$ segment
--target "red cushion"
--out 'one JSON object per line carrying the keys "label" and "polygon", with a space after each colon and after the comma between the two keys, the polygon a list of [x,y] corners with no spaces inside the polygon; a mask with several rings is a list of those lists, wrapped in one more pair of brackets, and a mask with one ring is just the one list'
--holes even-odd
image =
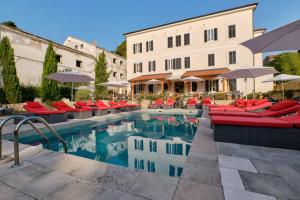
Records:
{"label": "red cushion", "polygon": [[270,107],[269,109],[275,111],[281,110],[295,105],[299,103],[296,101],[288,100],[284,100]]}
{"label": "red cushion", "polygon": [[279,119],[266,117],[267,118],[247,117],[237,117],[219,116],[212,116],[212,121],[214,125],[223,125],[242,126],[259,127],[278,128],[292,128],[293,126],[294,125],[290,123]]}
{"label": "red cushion", "polygon": [[217,111],[212,111],[208,113],[210,114],[208,115],[213,116],[230,116],[245,117],[260,117],[259,113],[249,112],[236,112],[232,111],[234,112]]}
{"label": "red cushion", "polygon": [[38,102],[26,102],[26,105],[31,108],[40,108],[45,106],[42,105]]}
{"label": "red cushion", "polygon": [[77,103],[76,101],[77,105],[82,106],[86,106],[87,104],[83,101],[77,101]]}
{"label": "red cushion", "polygon": [[263,100],[259,100],[254,103],[255,106],[257,106],[265,103],[269,101],[266,99],[261,99]]}
{"label": "red cushion", "polygon": [[231,112],[245,112],[245,109],[243,108],[229,107],[224,109],[226,110],[224,111]]}

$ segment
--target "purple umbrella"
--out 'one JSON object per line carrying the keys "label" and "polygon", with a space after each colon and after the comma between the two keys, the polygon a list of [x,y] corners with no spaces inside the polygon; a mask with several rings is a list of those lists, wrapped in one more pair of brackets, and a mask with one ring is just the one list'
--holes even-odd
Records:
{"label": "purple umbrella", "polygon": [[88,82],[95,80],[89,76],[85,75],[78,74],[73,72],[58,72],[51,74],[47,76],[46,77],[46,78],[58,81],[62,83],[72,83],[71,101],[73,101],[73,93],[74,83],[90,83]]}
{"label": "purple umbrella", "polygon": [[298,20],[291,23],[276,29],[260,36],[254,38],[240,44],[250,49],[253,53],[266,52],[276,51],[295,50],[299,50],[300,48],[300,20]]}

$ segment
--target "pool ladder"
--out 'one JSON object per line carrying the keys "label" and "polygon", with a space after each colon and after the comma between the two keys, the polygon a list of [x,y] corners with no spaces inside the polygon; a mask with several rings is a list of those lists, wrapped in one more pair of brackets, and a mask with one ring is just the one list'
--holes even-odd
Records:
{"label": "pool ladder", "polygon": [[64,151],[66,154],[67,152],[67,145],[65,141],[63,139],[43,118],[34,116],[28,117],[27,117],[20,115],[15,115],[8,117],[0,122],[0,160],[4,159],[7,157],[2,155],[2,130],[4,125],[9,121],[13,119],[21,119],[21,120],[17,125],[14,130],[14,166],[19,166],[20,164],[19,149],[19,131],[22,125],[26,124],[26,123],[30,125],[42,138],[46,140],[50,147],[50,141],[48,137],[38,128],[36,127],[32,121],[37,121],[43,124],[58,141],[63,145]]}

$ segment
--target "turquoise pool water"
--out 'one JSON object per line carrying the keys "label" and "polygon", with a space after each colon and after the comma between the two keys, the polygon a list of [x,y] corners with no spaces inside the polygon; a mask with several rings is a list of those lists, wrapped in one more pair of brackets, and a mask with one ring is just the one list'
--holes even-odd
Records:
{"label": "turquoise pool water", "polygon": [[[180,176],[182,172],[184,164],[190,149],[192,140],[196,131],[198,120],[197,116],[175,115],[153,115],[146,113],[126,117],[117,121],[109,122],[104,124],[96,123],[58,130],[58,132],[68,144],[68,153],[71,154],[95,160],[132,168],[170,176]],[[36,135],[25,137],[21,137],[20,142],[25,144],[34,145],[40,145],[45,148],[49,148],[46,142],[42,141],[40,137]],[[51,150],[64,152],[61,144],[57,142],[54,138],[50,138],[51,142]]]}

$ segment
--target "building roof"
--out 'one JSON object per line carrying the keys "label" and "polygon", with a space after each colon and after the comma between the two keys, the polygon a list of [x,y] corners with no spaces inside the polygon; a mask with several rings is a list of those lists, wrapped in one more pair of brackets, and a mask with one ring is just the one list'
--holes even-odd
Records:
{"label": "building roof", "polygon": [[26,36],[36,40],[39,40],[40,42],[49,43],[51,42],[53,45],[55,47],[63,49],[69,51],[86,56],[92,58],[94,58],[94,56],[90,54],[86,53],[80,51],[66,46],[55,42],[50,40],[33,34],[22,30],[18,28],[14,28],[1,24],[0,23],[0,28],[3,28],[10,31],[25,35]]}
{"label": "building roof", "polygon": [[167,79],[172,73],[163,73],[159,74],[155,74],[147,75],[142,75],[129,80],[131,82],[143,81],[147,81],[152,79],[163,80]]}
{"label": "building roof", "polygon": [[255,6],[255,9],[258,4],[257,2],[249,4],[248,4],[236,7],[230,8],[231,9],[226,9],[219,11],[214,12],[202,15],[189,18],[176,21],[163,24],[155,26],[150,27],[148,28],[140,29],[135,31],[124,33],[124,36],[131,34],[140,32],[157,28],[161,27],[175,24],[191,20],[198,19],[205,17],[207,17],[211,15],[219,14],[227,12],[232,11],[249,7],[251,7]]}
{"label": "building roof", "polygon": [[219,75],[230,71],[228,68],[218,68],[214,69],[198,70],[189,71],[185,72],[182,76],[182,78],[188,77],[190,76],[201,77],[205,79],[211,79],[208,77],[214,77]]}
{"label": "building roof", "polygon": [[258,31],[262,31],[263,32],[267,30],[266,28],[256,28],[255,27],[254,32]]}

